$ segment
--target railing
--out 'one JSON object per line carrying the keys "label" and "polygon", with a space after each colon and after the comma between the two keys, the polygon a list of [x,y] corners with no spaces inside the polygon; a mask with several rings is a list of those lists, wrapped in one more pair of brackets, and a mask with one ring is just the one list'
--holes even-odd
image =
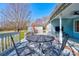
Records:
{"label": "railing", "polygon": [[15,43],[19,43],[20,42],[20,38],[19,34],[20,36],[19,32],[11,32],[9,33],[1,33],[0,36],[0,53],[1,53],[13,47],[13,42],[12,44],[11,35],[13,38]]}

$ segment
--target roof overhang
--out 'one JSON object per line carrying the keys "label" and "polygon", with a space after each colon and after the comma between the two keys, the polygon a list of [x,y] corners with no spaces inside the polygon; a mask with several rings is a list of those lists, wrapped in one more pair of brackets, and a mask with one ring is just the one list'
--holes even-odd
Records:
{"label": "roof overhang", "polygon": [[62,4],[59,8],[58,10],[57,8],[57,11],[53,13],[51,17],[50,18],[49,23],[52,19],[53,20],[60,17],[59,16],[63,17],[61,18],[72,18],[70,19],[74,18],[79,17],[79,7],[78,9],[79,5],[78,3],[74,3],[70,4],[68,3],[66,4]]}
{"label": "roof overhang", "polygon": [[[55,9],[57,11],[53,12],[53,13],[50,18],[49,22],[53,19],[57,18],[61,13],[62,15],[62,12],[68,8],[71,4],[72,3],[63,3],[59,6],[57,7],[59,8]],[[67,12],[66,11],[66,13],[67,13]],[[65,13],[64,12],[64,14],[65,14]]]}
{"label": "roof overhang", "polygon": [[50,16],[50,18],[48,22],[47,22],[45,26],[47,26],[48,23],[50,23],[50,21],[56,17],[64,10],[69,6],[72,4],[70,3],[59,3],[59,5],[58,3],[56,7]]}

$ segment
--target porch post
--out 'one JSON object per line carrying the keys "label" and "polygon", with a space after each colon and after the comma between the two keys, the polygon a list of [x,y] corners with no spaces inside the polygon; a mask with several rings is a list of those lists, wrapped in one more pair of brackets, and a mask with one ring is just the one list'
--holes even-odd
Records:
{"label": "porch post", "polygon": [[63,39],[62,36],[62,19],[60,15],[59,17],[59,25],[60,27],[59,38],[61,44]]}

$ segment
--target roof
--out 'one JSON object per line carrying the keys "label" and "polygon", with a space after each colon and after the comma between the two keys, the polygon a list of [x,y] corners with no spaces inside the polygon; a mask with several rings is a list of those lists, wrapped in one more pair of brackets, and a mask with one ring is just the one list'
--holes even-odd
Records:
{"label": "roof", "polygon": [[46,24],[49,20],[49,16],[45,17],[41,18],[43,19],[37,19],[34,23],[33,21],[32,25],[39,26],[44,26],[44,24]]}
{"label": "roof", "polygon": [[59,14],[65,9],[72,4],[70,3],[60,3],[62,4],[57,4],[57,5],[53,12],[51,13],[49,21],[47,22],[45,26],[47,26],[48,23]]}

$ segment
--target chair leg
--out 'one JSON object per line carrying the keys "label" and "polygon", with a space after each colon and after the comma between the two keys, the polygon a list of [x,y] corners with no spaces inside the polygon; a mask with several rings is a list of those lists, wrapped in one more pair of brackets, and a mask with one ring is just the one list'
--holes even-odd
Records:
{"label": "chair leg", "polygon": [[12,36],[10,36],[11,38],[11,40],[13,44],[15,50],[18,56],[20,56],[17,49]]}
{"label": "chair leg", "polygon": [[65,34],[65,37],[63,38],[65,38],[62,43],[59,53],[59,56],[61,54],[64,49],[64,47],[65,47],[69,37],[68,38],[68,34]]}

